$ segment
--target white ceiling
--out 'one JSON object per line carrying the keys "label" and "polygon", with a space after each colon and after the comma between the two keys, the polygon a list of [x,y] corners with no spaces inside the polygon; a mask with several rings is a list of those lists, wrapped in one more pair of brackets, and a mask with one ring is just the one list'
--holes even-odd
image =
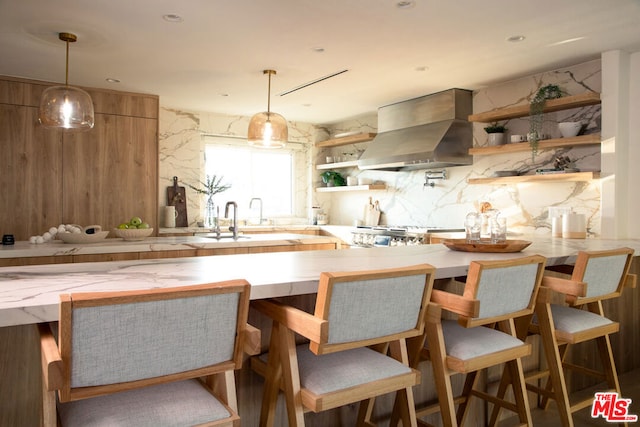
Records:
{"label": "white ceiling", "polygon": [[[261,71],[270,67],[278,72],[272,79],[271,110],[284,115],[288,120],[327,124],[376,111],[381,106],[454,87],[476,89],[494,83],[599,58],[601,52],[612,50],[640,51],[640,0],[416,0],[411,8],[398,8],[394,0],[0,0],[0,74],[64,83],[65,45],[57,37],[58,32],[73,32],[79,40],[70,47],[69,84],[157,94],[163,106],[247,116],[267,109],[267,78]],[[283,92],[342,70],[349,71],[281,97]],[[166,14],[180,15],[184,21],[174,24],[163,19]],[[516,44],[506,39],[515,35],[525,35],[525,40]],[[120,79],[120,83],[107,83],[106,78]]]}

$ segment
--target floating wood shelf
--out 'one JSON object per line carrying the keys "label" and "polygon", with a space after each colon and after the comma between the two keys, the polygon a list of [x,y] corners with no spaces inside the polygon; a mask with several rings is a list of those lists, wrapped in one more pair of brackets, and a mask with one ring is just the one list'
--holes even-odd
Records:
{"label": "floating wood shelf", "polygon": [[[548,149],[564,147],[595,145],[602,143],[600,134],[590,134],[575,137],[552,139],[539,141],[538,150],[540,151]],[[528,142],[523,142],[521,143],[513,143],[495,146],[477,147],[469,149],[469,154],[474,155],[491,155],[530,151],[531,149]]]}
{"label": "floating wood shelf", "polygon": [[588,181],[599,178],[600,176],[599,172],[577,172],[575,173],[540,174],[532,175],[502,177],[476,178],[468,179],[468,184],[498,184],[502,185],[532,182],[569,182]]}
{"label": "floating wood shelf", "polygon": [[316,188],[316,192],[338,192],[357,191],[380,190],[386,189],[386,184],[371,184],[369,185],[343,186],[331,187],[320,187]]}
{"label": "floating wood shelf", "polygon": [[[600,104],[600,93],[590,92],[582,94],[555,99],[546,101],[544,111],[545,113]],[[524,104],[515,106],[497,109],[481,113],[469,115],[467,120],[474,122],[488,123],[508,119],[530,116],[530,104]]]}
{"label": "floating wood shelf", "polygon": [[359,133],[361,134],[356,134],[338,138],[335,138],[319,142],[316,143],[316,147],[335,147],[350,144],[371,141],[376,135],[376,133]]}
{"label": "floating wood shelf", "polygon": [[316,169],[320,170],[324,170],[337,169],[342,168],[357,167],[357,160],[353,160],[355,161],[340,162],[317,165],[316,164]]}

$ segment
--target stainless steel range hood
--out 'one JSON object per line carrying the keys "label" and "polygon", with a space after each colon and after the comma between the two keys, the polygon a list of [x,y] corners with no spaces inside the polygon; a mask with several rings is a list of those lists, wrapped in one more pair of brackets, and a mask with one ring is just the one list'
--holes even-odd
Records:
{"label": "stainless steel range hood", "polygon": [[460,89],[452,89],[445,91],[382,107],[378,111],[378,133],[357,162],[360,169],[405,170],[439,168],[472,164],[474,158],[467,152],[473,146],[472,125],[466,120],[472,111],[472,91]]}

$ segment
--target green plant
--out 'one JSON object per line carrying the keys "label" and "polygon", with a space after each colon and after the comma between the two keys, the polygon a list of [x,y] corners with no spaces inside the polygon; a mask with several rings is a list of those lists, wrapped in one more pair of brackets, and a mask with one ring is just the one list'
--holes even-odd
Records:
{"label": "green plant", "polygon": [[495,133],[503,133],[508,129],[503,125],[501,125],[496,122],[489,125],[484,128],[484,129],[488,134]]}
{"label": "green plant", "polygon": [[196,187],[187,183],[185,183],[187,186],[195,191],[199,194],[206,194],[209,198],[214,195],[227,190],[232,187],[230,185],[222,184],[223,177],[218,177],[214,174],[211,178],[208,174],[205,182],[200,182],[202,188]]}
{"label": "green plant", "polygon": [[331,182],[332,182],[334,186],[342,186],[346,185],[346,182],[344,178],[340,173],[333,171],[326,171],[321,174],[322,181],[329,186]]}
{"label": "green plant", "polygon": [[538,89],[536,94],[530,104],[530,129],[528,137],[532,154],[532,161],[538,153],[538,143],[543,121],[543,114],[547,99],[556,99],[562,97],[563,93],[559,86],[551,84],[548,84]]}

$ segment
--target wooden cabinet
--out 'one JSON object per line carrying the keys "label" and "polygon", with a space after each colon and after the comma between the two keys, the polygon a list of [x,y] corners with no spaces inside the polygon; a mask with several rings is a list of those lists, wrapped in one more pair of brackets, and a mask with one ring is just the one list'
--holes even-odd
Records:
{"label": "wooden cabinet", "polygon": [[76,133],[42,128],[37,121],[40,94],[49,84],[21,79],[0,76],[0,150],[3,154],[0,160],[0,199],[4,205],[0,212],[0,234],[14,234],[16,240],[26,240],[33,235],[41,235],[51,227],[64,223],[87,225],[99,224],[107,231],[133,215],[139,215],[152,224],[157,225],[158,187],[158,125],[159,101],[157,96],[85,88],[90,94],[94,103],[96,124],[92,130]]}
{"label": "wooden cabinet", "polygon": [[[552,182],[587,181],[599,177],[598,172],[580,172],[576,173],[567,173],[502,177],[479,178],[467,180],[469,184],[509,184],[525,182]],[[569,96],[557,99],[547,100],[545,104],[544,113],[554,112],[569,109],[597,105],[601,102],[599,93],[590,92],[584,94]],[[486,123],[515,118],[526,117],[530,115],[530,106],[526,104],[497,109],[468,116],[468,121]],[[599,134],[592,134],[566,138],[559,138],[538,141],[540,151],[556,148],[595,145],[600,144],[601,138]],[[531,151],[529,143],[515,143],[485,147],[474,147],[468,150],[470,155],[489,155],[504,154]]]}

